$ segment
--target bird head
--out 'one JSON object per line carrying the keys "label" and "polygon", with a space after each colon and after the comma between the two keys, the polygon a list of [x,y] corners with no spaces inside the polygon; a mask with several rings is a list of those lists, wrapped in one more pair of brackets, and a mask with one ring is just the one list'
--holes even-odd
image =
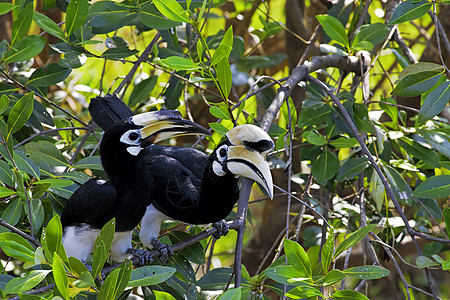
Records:
{"label": "bird head", "polygon": [[128,159],[138,156],[144,148],[166,139],[183,135],[202,134],[210,134],[205,128],[193,122],[181,118],[181,114],[177,111],[162,110],[158,111],[148,112],[132,116],[117,123],[108,129],[103,136],[100,148],[100,154],[105,171],[108,165],[115,164],[121,161],[124,163]]}
{"label": "bird head", "polygon": [[245,124],[236,127],[227,132],[226,136],[227,140],[223,142],[215,149],[214,153],[213,170],[216,175],[224,176],[228,171],[236,176],[241,176],[252,179],[260,184],[265,190],[271,199],[273,196],[273,184],[270,169],[265,159],[266,155],[273,149],[274,144],[269,135],[263,130],[255,125]]}

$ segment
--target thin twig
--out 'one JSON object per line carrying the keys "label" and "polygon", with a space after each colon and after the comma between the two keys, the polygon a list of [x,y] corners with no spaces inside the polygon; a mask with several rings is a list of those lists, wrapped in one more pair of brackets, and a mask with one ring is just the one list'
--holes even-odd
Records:
{"label": "thin twig", "polygon": [[0,225],[6,228],[24,238],[32,243],[37,247],[38,247],[42,246],[40,242],[35,238],[29,235],[15,227],[11,225],[2,219],[0,217]]}

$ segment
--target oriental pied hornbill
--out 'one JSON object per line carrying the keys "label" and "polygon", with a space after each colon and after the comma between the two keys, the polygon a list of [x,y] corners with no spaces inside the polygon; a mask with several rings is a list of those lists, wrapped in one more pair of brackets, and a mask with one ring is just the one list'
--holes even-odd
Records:
{"label": "oriental pied hornbill", "polygon": [[[181,114],[176,111],[154,111],[132,116],[115,123],[106,130],[100,145],[100,154],[103,167],[108,176],[108,180],[97,178],[92,178],[75,191],[66,204],[61,215],[61,222],[64,230],[63,241],[68,257],[73,256],[85,262],[92,249],[101,228],[111,219],[115,217],[115,233],[111,251],[112,257],[116,260],[123,260],[129,252],[134,254],[140,258],[141,263],[146,263],[147,256],[139,256],[140,253],[130,251],[132,231],[139,223],[152,199],[152,178],[146,164],[146,159],[142,152],[145,147],[151,148],[155,142],[176,136],[188,134],[209,134],[209,132],[201,126],[189,121],[181,119]],[[98,99],[94,98],[91,103],[95,103]]]}
{"label": "oriental pied hornbill", "polygon": [[[157,240],[162,220],[171,219],[191,224],[204,224],[213,223],[218,230],[217,238],[228,231],[228,227],[222,228],[226,223],[221,221],[231,212],[239,197],[238,176],[246,177],[254,180],[260,184],[272,199],[273,193],[273,185],[269,167],[264,156],[275,146],[268,134],[258,127],[253,125],[241,125],[230,130],[226,135],[226,140],[220,143],[209,157],[205,154],[197,150],[170,146],[152,146],[143,150],[143,154],[147,168],[145,174],[150,174],[153,183],[151,195],[152,203],[147,208],[141,224],[140,238],[145,246],[157,248],[161,253],[163,259],[172,252],[169,246],[161,243]],[[104,110],[109,113],[97,113],[91,109],[91,115],[94,121],[105,129],[112,125],[114,118],[104,116],[123,116],[132,111],[119,99],[112,96],[102,97]]]}

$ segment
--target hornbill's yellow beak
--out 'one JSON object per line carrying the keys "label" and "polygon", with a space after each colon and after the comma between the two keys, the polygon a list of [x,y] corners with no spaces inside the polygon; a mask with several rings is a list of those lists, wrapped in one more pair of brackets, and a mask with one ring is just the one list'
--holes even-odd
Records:
{"label": "hornbill's yellow beak", "polygon": [[140,135],[140,147],[145,147],[163,140],[184,135],[203,134],[210,135],[209,131],[200,125],[190,121],[182,119],[179,111],[163,110],[161,111],[148,112],[133,116],[129,118],[129,122],[142,127],[139,131]]}
{"label": "hornbill's yellow beak", "polygon": [[265,159],[266,154],[275,146],[273,142],[268,134],[260,128],[253,125],[247,124],[238,126],[230,130],[226,135],[231,144],[228,149],[228,156],[225,161],[227,169],[234,174],[252,179],[260,184],[265,190],[271,199],[273,198],[273,182],[269,166]]}

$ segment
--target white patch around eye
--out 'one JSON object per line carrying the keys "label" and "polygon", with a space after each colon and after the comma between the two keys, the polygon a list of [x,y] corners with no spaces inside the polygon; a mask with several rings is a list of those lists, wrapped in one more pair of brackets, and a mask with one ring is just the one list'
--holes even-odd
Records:
{"label": "white patch around eye", "polygon": [[[129,130],[123,134],[120,138],[120,142],[130,145],[138,145],[140,142],[140,134],[138,130]],[[138,138],[133,140],[130,139],[130,135],[133,133],[136,133],[138,136]]]}
{"label": "white patch around eye", "polygon": [[142,148],[139,146],[129,146],[131,147],[127,147],[127,150],[131,155],[136,156],[138,155],[143,148]]}
{"label": "white patch around eye", "polygon": [[214,161],[213,164],[213,170],[216,175],[220,176],[224,176],[226,173],[227,172],[224,172],[221,164],[216,161]]}

